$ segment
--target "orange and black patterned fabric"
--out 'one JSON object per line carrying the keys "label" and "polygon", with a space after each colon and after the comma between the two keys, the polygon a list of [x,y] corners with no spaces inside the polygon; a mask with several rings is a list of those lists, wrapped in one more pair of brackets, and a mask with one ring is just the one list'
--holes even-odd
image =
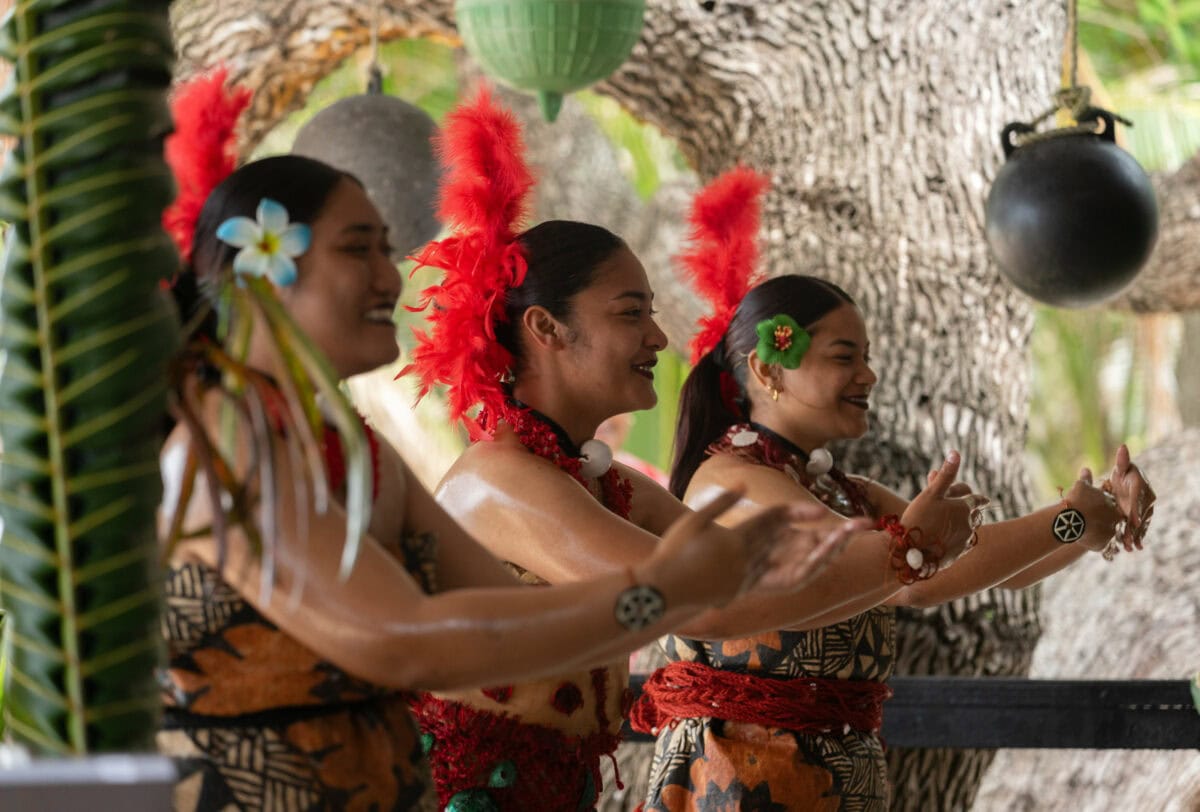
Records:
{"label": "orange and black patterned fabric", "polygon": [[[166,709],[158,741],[160,751],[175,757],[181,773],[174,804],[176,810],[252,810],[256,812],[432,810],[437,806],[418,732],[407,708],[408,694],[374,686],[348,675],[272,625],[213,570],[198,563],[175,563],[168,569],[163,627],[169,650],[169,664],[162,676]],[[405,540],[403,554],[406,565],[427,591],[433,591],[434,538],[426,535]]]}
{"label": "orange and black patterned fabric", "polygon": [[[882,746],[877,734],[850,729],[826,734],[802,733],[763,725],[704,717],[685,719],[659,732],[645,810],[651,812],[725,812],[729,810],[770,810],[774,812],[880,812],[888,807],[889,792]],[[713,667],[775,679],[794,680],[806,677],[884,681],[893,673],[895,645],[894,613],[890,608],[877,607],[845,621],[811,631],[775,631],[740,640],[702,641],[669,636],[661,641],[670,660],[699,662]],[[803,460],[794,457],[785,463],[778,447],[764,446],[771,440],[758,427],[736,426],[709,452],[728,453],[786,471],[800,487],[808,487]],[[860,515],[869,511],[857,494],[848,494],[853,507],[846,515]],[[728,440],[740,434],[738,446]],[[826,503],[838,510],[837,499]]]}
{"label": "orange and black patterned fabric", "polygon": [[[876,734],[852,730],[831,734],[799,733],[766,726],[708,718],[692,718],[663,730],[659,735],[646,810],[721,812],[734,809],[792,810],[885,810],[888,794],[882,746]],[[698,661],[720,669],[731,669],[778,679],[801,679],[806,676],[884,681],[891,673],[894,656],[894,623],[891,609],[876,608],[843,622],[808,632],[776,631],[741,640],[699,641],[670,636],[663,640],[669,659]]]}

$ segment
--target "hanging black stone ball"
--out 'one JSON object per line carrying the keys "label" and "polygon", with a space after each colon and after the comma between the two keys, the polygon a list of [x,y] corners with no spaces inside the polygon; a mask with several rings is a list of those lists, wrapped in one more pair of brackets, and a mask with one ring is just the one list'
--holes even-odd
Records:
{"label": "hanging black stone ball", "polygon": [[389,239],[398,252],[408,254],[436,236],[441,229],[435,215],[440,168],[429,141],[437,129],[433,121],[422,109],[397,98],[379,93],[369,93],[341,99],[318,113],[298,132],[292,149],[293,153],[318,159],[354,175],[361,181],[389,227]]}
{"label": "hanging black stone ball", "polygon": [[1093,111],[1105,124],[1102,134],[1064,134],[1014,147],[1011,141],[1012,133],[1031,130],[1027,125],[1010,124],[1002,134],[1007,160],[995,179],[986,204],[986,230],[988,242],[1003,274],[1019,289],[1038,301],[1061,307],[1081,307],[1095,304],[1119,294],[1134,278],[1152,250],[1157,234],[1157,206],[1151,182],[1134,158],[1114,144],[1112,116],[1102,111]]}

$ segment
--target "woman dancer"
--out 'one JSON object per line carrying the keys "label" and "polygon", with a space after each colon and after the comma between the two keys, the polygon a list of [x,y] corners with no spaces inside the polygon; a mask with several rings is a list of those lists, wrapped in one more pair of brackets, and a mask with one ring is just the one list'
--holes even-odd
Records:
{"label": "woman dancer", "polygon": [[[164,528],[179,540],[169,551],[164,628],[171,657],[163,678],[166,709],[160,749],[181,759],[185,769],[175,799],[179,809],[435,809],[420,740],[407,710],[408,691],[537,676],[606,661],[754,583],[769,563],[783,564],[766,576],[767,583],[788,584],[795,548],[772,545],[792,520],[787,511],[771,511],[731,533],[709,523],[737,497],[731,495],[671,526],[660,552],[635,569],[549,590],[524,590],[433,501],[393,450],[367,430],[378,497],[352,567],[340,576],[347,519],[346,435],[327,427],[322,441],[323,471],[332,500],[323,510],[316,506],[318,487],[288,442],[307,431],[303,420],[293,420],[287,388],[298,380],[269,333],[290,318],[343,378],[374,368],[398,356],[392,312],[401,287],[379,214],[355,179],[312,159],[284,156],[251,163],[232,173],[208,196],[195,224],[174,222],[191,262],[174,287],[188,316],[204,298],[226,304],[239,288],[266,290],[280,309],[254,313],[249,334],[234,335],[226,349],[199,335],[186,357],[194,362],[178,387],[183,417],[161,453],[166,495]],[[219,358],[245,389],[238,418],[265,416],[253,448],[238,448],[231,463],[249,484],[228,490],[210,441],[224,430],[221,403],[228,396],[205,362]],[[212,129],[212,116],[179,122],[180,132]],[[210,473],[191,489],[196,465]],[[229,361],[244,341],[244,364]]]}
{"label": "woman dancer", "polygon": [[[413,365],[425,387],[447,385],[451,407],[480,438],[453,466],[437,490],[437,498],[472,534],[532,584],[565,583],[625,570],[651,553],[664,529],[687,511],[680,502],[647,477],[612,461],[607,449],[590,438],[605,417],[654,406],[653,366],[667,339],[653,319],[651,288],[640,262],[618,237],[598,226],[566,221],[549,221],[519,233],[516,227],[531,180],[520,158],[519,134],[509,115],[482,97],[449,117],[441,150],[448,160],[443,199],[445,218],[456,225],[455,236],[429,246],[419,259],[447,273],[428,293],[430,332],[421,334]],[[419,725],[433,739],[430,754],[442,804],[455,809],[570,810],[591,808],[597,795],[599,758],[616,747],[627,674],[624,663],[535,683],[497,684],[485,690],[422,697],[416,705]],[[965,528],[968,507],[930,491],[921,507],[929,517],[958,510]],[[695,630],[744,633],[765,628],[752,618],[727,627],[718,611]],[[953,466],[947,465],[936,488],[943,490],[953,481]],[[484,411],[467,415],[479,403]]]}
{"label": "woman dancer", "polygon": [[674,663],[652,676],[637,722],[660,734],[646,810],[765,808],[793,810],[884,810],[888,789],[874,705],[852,722],[837,725],[829,709],[874,697],[885,697],[894,654],[892,605],[926,607],[991,587],[1024,588],[1091,551],[1114,550],[1116,533],[1128,550],[1141,545],[1155,496],[1122,446],[1110,479],[1097,488],[1086,468],[1059,503],[1010,521],[981,524],[982,498],[975,497],[970,521],[978,548],[947,569],[939,568],[944,539],[908,521],[909,503],[879,484],[840,472],[823,446],[866,433],[869,396],[878,379],[869,364],[870,341],[860,312],[843,289],[816,277],[782,276],[751,286],[757,216],[740,230],[728,228],[739,212],[755,212],[766,179],[739,168],[716,180],[697,200],[693,215],[696,242],[684,260],[697,286],[716,308],[697,337],[695,366],[683,389],[671,490],[691,503],[725,482],[745,483],[747,495],[735,511],[796,503],[820,504],[833,516],[869,517],[878,529],[856,535],[843,553],[800,598],[827,605],[826,612],[796,624],[796,602],[753,598],[739,602],[778,629],[755,637],[712,641],[672,635],[664,646]]}

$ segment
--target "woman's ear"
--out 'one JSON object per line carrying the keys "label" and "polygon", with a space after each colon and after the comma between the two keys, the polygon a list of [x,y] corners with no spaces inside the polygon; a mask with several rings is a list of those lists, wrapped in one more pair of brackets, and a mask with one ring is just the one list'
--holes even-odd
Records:
{"label": "woman's ear", "polygon": [[548,349],[559,349],[565,346],[567,342],[567,328],[543,307],[535,305],[527,308],[522,315],[521,323],[526,335],[527,340],[531,346],[536,346]]}
{"label": "woman's ear", "polygon": [[769,364],[762,361],[757,354],[757,350],[752,350],[747,359],[747,364],[750,374],[750,378],[757,382],[758,387],[767,391],[778,391],[782,388],[780,368],[775,364]]}

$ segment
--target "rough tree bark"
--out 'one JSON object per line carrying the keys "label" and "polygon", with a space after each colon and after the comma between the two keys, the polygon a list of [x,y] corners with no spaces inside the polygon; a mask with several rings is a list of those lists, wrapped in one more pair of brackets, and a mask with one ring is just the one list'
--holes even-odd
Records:
{"label": "rough tree bark", "polygon": [[[1029,304],[999,278],[983,241],[983,199],[1000,160],[998,133],[1005,121],[1027,118],[1044,107],[1055,85],[1065,16],[1058,0],[955,2],[951,0],[775,0],[660,0],[649,5],[644,36],[626,65],[601,89],[675,138],[705,180],[739,160],[772,173],[774,184],[765,212],[766,255],[772,272],[809,271],[828,276],[855,293],[870,321],[876,367],[881,372],[870,439],[846,449],[847,465],[909,492],[915,490],[934,459],[951,446],[964,451],[964,478],[995,497],[1007,514],[1028,508],[1027,484],[1021,468],[1027,408],[1026,346],[1032,323]],[[218,62],[257,91],[246,133],[251,144],[338,61],[367,42],[371,4],[340,0],[179,0],[175,10],[182,74]],[[901,670],[905,673],[1009,674],[1026,672],[1038,630],[1038,591],[988,594],[901,619]],[[1162,238],[1149,267],[1122,304],[1138,310],[1195,307],[1200,296],[1200,252],[1186,248],[1200,239],[1200,209],[1186,175],[1196,163],[1163,182]],[[892,755],[899,809],[969,808],[989,754],[927,752]],[[380,36],[452,36],[451,3],[426,0],[384,0]]]}

